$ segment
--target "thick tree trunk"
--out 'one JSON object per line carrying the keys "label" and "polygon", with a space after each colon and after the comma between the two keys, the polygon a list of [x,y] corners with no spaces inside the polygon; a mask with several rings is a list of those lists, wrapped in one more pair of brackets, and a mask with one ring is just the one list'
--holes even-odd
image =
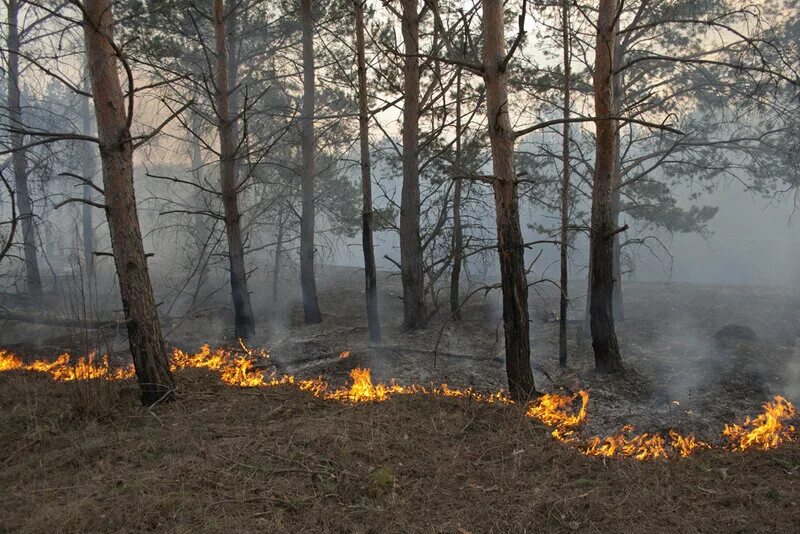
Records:
{"label": "thick tree trunk", "polygon": [[[87,202],[82,205],[82,231],[85,277],[88,282],[94,279],[94,237],[92,211],[93,207],[88,203],[92,201],[94,191],[90,183],[84,182],[82,190],[83,199]],[[85,142],[83,148],[83,179],[93,183],[95,171],[95,147],[93,143]],[[93,119],[90,108],[91,98],[82,98],[82,131],[84,135],[92,135],[93,131],[92,125]],[[91,91],[88,69],[84,81],[84,89],[87,93]]]}
{"label": "thick tree trunk", "polygon": [[453,319],[457,321],[461,319],[460,302],[460,274],[463,261],[463,231],[461,221],[461,203],[463,178],[461,140],[462,131],[461,124],[461,67],[457,69],[456,90],[456,126],[454,178],[455,179],[453,205],[452,266],[450,286],[450,308]]}
{"label": "thick tree trunk", "polygon": [[[620,241],[622,234],[617,232],[614,236],[613,251],[613,271],[614,281],[612,302],[615,321],[624,321],[624,306],[621,274]],[[619,221],[621,206],[621,192],[620,188],[621,182],[621,132],[618,124],[615,132],[614,165],[612,197],[613,223],[615,229],[620,226]],[[613,76],[613,111],[615,115],[621,114],[624,98],[624,72],[615,72]],[[618,34],[614,54],[614,65],[623,65],[625,51],[620,42]],[[616,24],[617,34],[619,29],[619,20]]]}
{"label": "thick tree trunk", "polygon": [[19,0],[8,0],[7,8],[8,24],[7,46],[8,50],[8,108],[11,145],[14,150],[12,154],[12,163],[14,171],[17,208],[22,230],[27,292],[35,296],[41,295],[42,289],[38,264],[36,240],[36,226],[29,189],[27,166],[27,152],[24,148],[24,135],[20,130],[24,129],[21,104],[19,60],[20,40],[18,24]]}
{"label": "thick tree trunk", "polygon": [[[617,372],[623,369],[614,323],[613,310],[613,288],[614,284],[613,261],[613,245],[615,232],[612,197],[615,167],[617,120],[598,118],[596,122],[596,136],[597,140],[595,170],[592,197],[591,252],[591,327],[596,369],[601,372]],[[614,49],[616,41],[615,21],[618,8],[618,0],[600,0],[598,18],[594,80],[595,112],[597,117],[610,117],[613,113],[613,93]]]}
{"label": "thick tree trunk", "polygon": [[524,259],[524,245],[520,225],[517,185],[514,156],[514,138],[508,111],[507,74],[501,66],[506,55],[504,32],[503,0],[483,0],[485,55],[484,62],[487,105],[487,119],[492,154],[498,247],[503,298],[503,312],[507,375],[511,397],[517,400],[526,400],[536,391],[530,362],[528,291]]}
{"label": "thick tree trunk", "polygon": [[404,44],[404,95],[402,136],[403,144],[403,179],[401,197],[400,222],[401,274],[403,287],[404,325],[408,328],[424,328],[427,323],[427,314],[425,309],[423,255],[420,233],[420,194],[418,145],[420,105],[419,98],[420,82],[419,49],[419,23],[418,0],[401,0],[402,12],[401,24]]}
{"label": "thick tree trunk", "polygon": [[174,385],[168,362],[149,275],[137,213],[133,179],[133,149],[125,101],[119,81],[116,54],[111,42],[114,24],[110,0],[84,0],[84,32],[99,139],[105,194],[106,213],[115,263],[119,279],[121,297],[135,369],[140,386],[142,404],[150,405],[162,399],[171,398]]}
{"label": "thick tree trunk", "polygon": [[570,126],[568,122],[570,115],[570,79],[571,67],[569,31],[569,0],[562,0],[562,39],[564,70],[563,105],[563,115],[564,121],[562,136],[562,173],[561,196],[561,228],[560,261],[560,297],[559,320],[559,365],[565,368],[567,364],[567,324],[568,302],[568,239],[570,179]]}
{"label": "thick tree trunk", "polygon": [[231,117],[227,41],[224,0],[214,0],[214,16],[213,20],[215,33],[217,67],[215,79],[217,88],[216,102],[220,143],[220,170],[222,199],[226,232],[228,241],[231,288],[235,319],[235,334],[237,338],[248,339],[255,333],[255,323],[248,290],[241,227],[241,219],[237,201],[238,185],[236,177],[236,141],[233,125],[234,121]]}
{"label": "thick tree trunk", "polygon": [[315,203],[314,178],[315,168],[314,161],[316,149],[314,127],[315,103],[315,72],[313,38],[313,23],[312,0],[301,0],[301,11],[304,87],[302,110],[302,167],[301,190],[302,204],[300,242],[300,272],[304,315],[306,324],[313,324],[322,322],[322,315],[319,307],[315,276]]}
{"label": "thick tree trunk", "polygon": [[356,35],[357,64],[359,91],[359,114],[362,192],[362,244],[365,267],[365,297],[370,339],[373,343],[379,343],[381,339],[381,331],[378,310],[377,280],[373,239],[373,217],[369,141],[369,115],[367,95],[367,77],[365,53],[364,18],[364,0],[354,0]]}

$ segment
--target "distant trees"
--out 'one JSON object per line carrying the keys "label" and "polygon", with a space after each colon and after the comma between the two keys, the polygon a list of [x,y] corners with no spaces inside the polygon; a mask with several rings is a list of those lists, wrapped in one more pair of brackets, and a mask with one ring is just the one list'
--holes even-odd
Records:
{"label": "distant trees", "polygon": [[[767,109],[783,143],[797,133],[779,108],[796,79],[794,62],[756,10],[727,1],[605,0],[584,4],[438,0],[365,1],[177,0],[119,3],[114,23],[109,0],[53,4],[6,0],[7,128],[0,164],[13,171],[15,188],[4,182],[3,195],[14,193],[11,218],[4,216],[1,257],[19,256],[29,294],[41,291],[36,257],[48,258],[37,246],[35,222],[46,220],[42,174],[78,179],[84,194],[53,206],[81,200],[85,208],[73,234],[90,275],[97,242],[89,207],[106,208],[125,315],[145,403],[169,394],[172,389],[141,235],[166,235],[192,253],[181,259],[198,288],[207,283],[209,264],[218,270],[218,289],[230,283],[235,336],[246,340],[256,333],[251,291],[262,273],[272,286],[272,307],[279,308],[285,270],[298,267],[305,323],[322,321],[316,277],[325,249],[361,233],[369,340],[381,341],[374,233],[385,228],[397,231],[400,259],[387,255],[401,273],[404,328],[423,328],[441,309],[449,309],[448,319],[461,319],[463,300],[477,293],[473,267],[499,268],[500,283],[479,281],[479,289],[502,291],[504,342],[509,389],[515,399],[526,399],[536,391],[530,360],[531,321],[528,298],[536,258],[525,253],[542,245],[559,247],[559,363],[566,366],[570,250],[581,231],[590,236],[589,313],[597,371],[616,372],[623,369],[614,321],[622,318],[621,277],[630,264],[625,253],[635,245],[649,246],[647,232],[702,231],[716,210],[705,206],[680,206],[675,194],[691,177],[708,186],[737,167],[729,154],[765,155],[764,172],[785,173],[786,155],[756,151],[755,129],[740,108]],[[74,32],[81,20],[89,59],[86,67],[57,43],[41,43],[27,53],[19,11],[34,7],[43,13],[41,28]],[[39,89],[38,100],[25,95],[24,77],[47,79],[81,97],[81,106],[59,118],[57,127],[36,118],[29,110],[61,96]],[[141,160],[143,182],[157,185],[142,205],[156,208],[158,219],[139,221],[133,186],[133,148],[157,137],[164,141]],[[37,156],[38,146],[74,141],[80,148],[77,164]],[[533,224],[523,216],[527,207],[554,215],[552,229]],[[100,142],[104,187],[92,182],[94,145]],[[545,234],[545,239],[525,240],[525,224]],[[69,80],[88,68],[91,86]],[[147,109],[133,122],[134,102],[144,102]],[[529,44],[526,24],[534,20],[536,41]],[[179,296],[187,291],[188,281],[169,289]],[[151,169],[150,156],[167,171]],[[129,83],[120,87],[118,67]]]}
{"label": "distant trees", "polygon": [[25,134],[25,123],[22,117],[22,111],[20,85],[20,51],[21,43],[18,19],[20,8],[20,0],[7,0],[6,4],[8,20],[7,25],[7,59],[8,63],[7,78],[8,95],[7,100],[9,134],[11,142],[16,202],[22,234],[24,257],[26,286],[29,293],[35,296],[41,295],[42,288],[37,255],[36,218],[33,212],[31,195],[29,187],[27,152],[24,140]]}

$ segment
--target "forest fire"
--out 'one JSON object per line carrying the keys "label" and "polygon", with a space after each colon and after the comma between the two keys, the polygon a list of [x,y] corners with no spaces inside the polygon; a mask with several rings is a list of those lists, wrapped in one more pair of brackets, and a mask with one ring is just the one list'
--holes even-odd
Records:
{"label": "forest fire", "polygon": [[796,416],[796,409],[791,402],[780,396],[776,396],[774,400],[765,403],[763,407],[764,411],[752,420],[749,416],[741,425],[735,424],[725,425],[723,435],[728,438],[733,449],[742,451],[754,448],[765,450],[771,449],[795,437],[795,427],[787,422]]}
{"label": "forest fire", "polygon": [[88,357],[80,357],[73,363],[69,354],[62,354],[55,361],[36,360],[30,364],[24,364],[20,358],[0,349],[0,371],[20,370],[44,373],[49,375],[53,380],[64,381],[95,379],[123,380],[131,378],[136,374],[132,366],[122,367],[111,367],[108,356],[104,356],[98,360],[95,353],[90,353]]}
{"label": "forest fire", "polygon": [[[237,387],[266,387],[284,385],[294,386],[324,400],[355,403],[385,401],[395,395],[420,394],[465,398],[484,403],[514,404],[504,391],[486,394],[469,389],[452,388],[444,384],[438,387],[374,383],[369,368],[353,368],[350,373],[351,383],[349,387],[333,388],[322,379],[298,379],[291,375],[266,374],[254,364],[254,352],[243,346],[244,356],[225,349],[211,349],[206,343],[197,353],[190,354],[176,348],[173,352],[170,368],[174,371],[192,368],[216,371],[225,385]],[[716,448],[690,435],[683,435],[672,429],[666,435],[659,433],[634,434],[634,426],[626,425],[617,434],[580,439],[579,428],[586,422],[589,393],[582,390],[572,395],[548,393],[531,402],[525,412],[527,416],[551,428],[551,434],[555,439],[575,447],[584,454],[590,456],[651,460],[690,456],[699,450]],[[796,415],[796,408],[783,397],[778,396],[764,404],[762,413],[739,424],[726,424],[722,433],[727,443],[716,447],[733,451],[768,450],[796,438],[795,427],[790,423]],[[52,361],[36,360],[28,364],[12,353],[0,349],[0,371],[17,370],[44,373],[57,382],[90,379],[123,380],[132,378],[135,374],[133,366],[112,368],[106,355],[98,360],[94,354],[73,361],[67,353]]]}

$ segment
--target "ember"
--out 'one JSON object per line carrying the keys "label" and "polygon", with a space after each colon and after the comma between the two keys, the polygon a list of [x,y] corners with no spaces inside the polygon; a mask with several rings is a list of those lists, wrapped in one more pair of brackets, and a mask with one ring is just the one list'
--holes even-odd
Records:
{"label": "ember", "polygon": [[[298,379],[291,375],[267,375],[254,364],[256,354],[242,344],[244,355],[223,349],[212,349],[205,343],[197,353],[189,354],[177,348],[173,351],[171,365],[173,371],[190,368],[205,369],[218,373],[222,382],[234,387],[266,387],[284,385],[292,386],[325,400],[354,403],[386,401],[395,395],[420,394],[467,398],[476,402],[514,404],[504,391],[487,394],[468,389],[451,388],[446,384],[433,388],[415,385],[404,386],[394,383],[373,383],[370,369],[355,368],[349,373],[353,383],[348,387],[332,388],[322,379]],[[672,429],[665,435],[658,433],[634,434],[633,426],[627,425],[614,435],[584,439],[579,437],[579,428],[586,422],[589,393],[582,390],[572,395],[548,393],[531,402],[526,409],[525,414],[551,428],[551,434],[555,439],[572,446],[589,456],[650,460],[685,457],[713,446],[690,435],[683,435]],[[795,407],[785,398],[779,396],[764,405],[764,412],[739,424],[724,425],[723,435],[727,441],[724,449],[741,451],[770,449],[796,438],[795,428],[790,422],[796,415]],[[131,379],[135,374],[133,366],[111,368],[107,355],[99,359],[93,354],[73,362],[67,353],[53,361],[37,360],[27,365],[16,355],[0,350],[0,371],[18,370],[45,373],[53,380],[64,381],[97,379],[114,380]],[[267,351],[260,351],[259,356],[269,358]]]}

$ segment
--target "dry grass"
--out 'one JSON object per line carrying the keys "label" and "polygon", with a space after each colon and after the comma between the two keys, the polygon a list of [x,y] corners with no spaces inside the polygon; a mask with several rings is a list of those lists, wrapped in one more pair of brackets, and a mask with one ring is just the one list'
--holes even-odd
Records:
{"label": "dry grass", "polygon": [[0,532],[97,532],[199,532],[562,532],[796,532],[800,519],[800,445],[793,444],[774,452],[745,454],[710,452],[685,460],[644,463],[586,458],[558,443],[513,407],[479,405],[469,401],[418,396],[400,397],[381,404],[347,405],[325,402],[287,387],[253,390],[227,388],[200,371],[186,371],[178,377],[184,393],[179,401],[148,411],[136,406],[136,390],[129,385],[114,385],[98,413],[82,408],[85,395],[76,396],[76,384],[51,383],[42,377],[18,373],[0,374]]}

